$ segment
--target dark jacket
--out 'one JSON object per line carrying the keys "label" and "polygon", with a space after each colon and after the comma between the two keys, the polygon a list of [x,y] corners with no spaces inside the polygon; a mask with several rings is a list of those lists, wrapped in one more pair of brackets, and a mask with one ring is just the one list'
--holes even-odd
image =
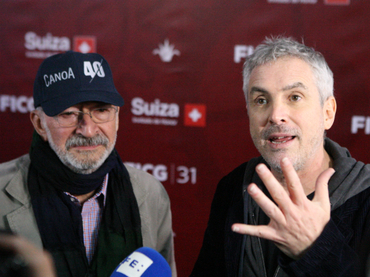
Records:
{"label": "dark jacket", "polygon": [[[331,206],[331,219],[315,243],[305,254],[302,258],[296,261],[290,259],[279,251],[278,260],[280,269],[277,276],[362,276],[362,267],[366,257],[364,242],[370,237],[370,166],[352,159],[347,149],[341,147],[329,139],[325,139],[325,149],[333,159],[335,172],[329,182],[329,190]],[[248,194],[243,192],[252,179],[259,178],[255,171],[255,166],[259,163],[266,162],[260,156],[246,163],[242,164],[222,179],[218,184],[211,208],[209,220],[201,250],[191,276],[228,276],[232,277],[243,276],[241,263],[245,236],[232,232],[230,227],[234,223],[246,222],[248,211],[248,203],[251,199]],[[262,258],[258,265],[263,273],[264,271]]]}

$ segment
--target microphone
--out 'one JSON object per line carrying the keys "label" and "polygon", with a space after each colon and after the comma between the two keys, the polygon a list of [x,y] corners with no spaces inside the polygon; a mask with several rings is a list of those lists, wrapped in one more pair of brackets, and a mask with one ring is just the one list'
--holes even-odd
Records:
{"label": "microphone", "polygon": [[152,277],[156,276],[161,277],[171,277],[172,273],[169,265],[162,255],[155,250],[148,247],[141,247],[133,252],[120,263],[114,271],[110,277]]}

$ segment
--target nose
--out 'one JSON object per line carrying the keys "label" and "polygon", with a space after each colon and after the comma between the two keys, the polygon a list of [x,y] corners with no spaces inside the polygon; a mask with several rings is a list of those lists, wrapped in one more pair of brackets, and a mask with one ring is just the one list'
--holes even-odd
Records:
{"label": "nose", "polygon": [[269,123],[275,125],[279,125],[285,123],[287,123],[288,117],[287,111],[288,111],[287,107],[282,103],[278,102],[275,102],[271,104],[269,118]]}
{"label": "nose", "polygon": [[98,132],[98,128],[97,124],[93,121],[91,117],[88,113],[84,113],[82,116],[81,120],[80,120],[75,133],[83,135],[85,137],[94,137]]}

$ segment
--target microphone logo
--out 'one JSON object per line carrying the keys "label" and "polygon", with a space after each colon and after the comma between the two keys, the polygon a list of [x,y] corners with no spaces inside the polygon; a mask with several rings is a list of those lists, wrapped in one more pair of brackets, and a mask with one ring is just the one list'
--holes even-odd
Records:
{"label": "microphone logo", "polygon": [[128,276],[133,277],[141,277],[144,272],[153,264],[153,261],[145,255],[139,252],[133,252],[133,253],[124,259],[116,270],[117,272],[122,273]]}
{"label": "microphone logo", "polygon": [[171,269],[169,265],[165,259],[160,253],[155,250],[148,247],[142,247],[137,249],[120,263],[110,277],[159,277],[157,276],[166,277],[171,277]]}

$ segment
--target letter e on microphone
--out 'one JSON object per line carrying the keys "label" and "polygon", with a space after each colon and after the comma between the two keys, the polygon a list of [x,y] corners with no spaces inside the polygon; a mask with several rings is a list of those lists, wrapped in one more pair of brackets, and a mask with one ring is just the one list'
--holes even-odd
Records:
{"label": "letter e on microphone", "polygon": [[128,258],[123,261],[123,262],[116,271],[125,274],[126,276],[135,277],[141,277],[144,272],[153,264],[153,261],[145,255],[139,252],[133,252]]}

